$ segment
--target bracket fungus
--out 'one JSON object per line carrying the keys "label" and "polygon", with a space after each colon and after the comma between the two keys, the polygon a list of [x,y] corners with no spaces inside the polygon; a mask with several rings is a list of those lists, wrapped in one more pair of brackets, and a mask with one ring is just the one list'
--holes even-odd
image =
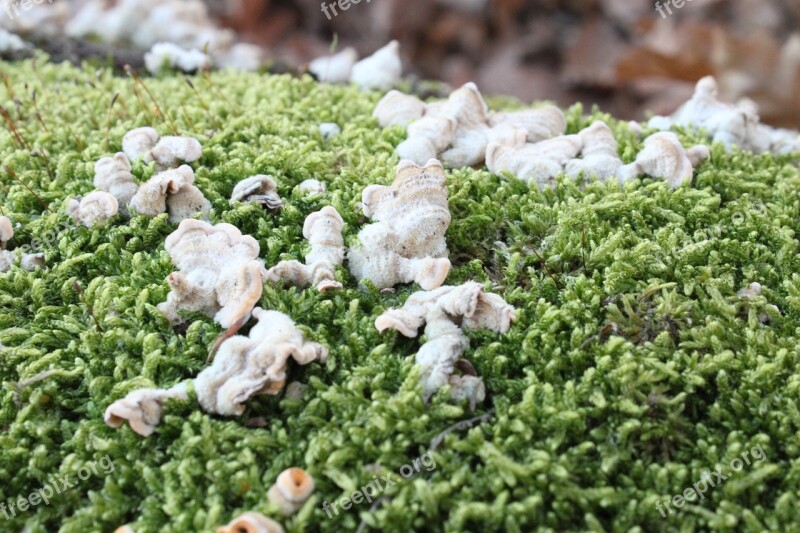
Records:
{"label": "bracket fungus", "polygon": [[178,223],[198,213],[202,213],[205,218],[211,209],[211,205],[200,190],[194,184],[195,176],[192,168],[187,165],[183,165],[176,169],[160,172],[141,185],[129,204],[138,214],[148,216],[156,216],[165,212],[169,213],[169,223]]}
{"label": "bracket fungus", "polygon": [[34,253],[32,254],[23,254],[20,258],[20,267],[27,271],[32,271],[39,267],[44,267],[45,263],[45,258],[44,253]]}
{"label": "bracket fungus", "polygon": [[417,282],[426,290],[438,287],[443,283],[450,269],[445,234],[451,220],[444,169],[438,161],[430,160],[423,168],[405,159],[398,166],[392,186],[371,185],[362,192],[363,213],[375,222],[362,228],[358,235],[359,245],[351,248],[348,259],[351,272],[358,280],[369,279],[380,289],[392,287],[399,283]]}
{"label": "bracket fungus", "polygon": [[272,485],[268,492],[268,497],[269,501],[278,506],[284,515],[289,515],[297,511],[309,499],[315,488],[315,483],[313,477],[304,470],[297,467],[293,467],[283,471],[277,478],[276,482]]}
{"label": "bracket fungus", "polygon": [[566,121],[562,111],[553,105],[523,111],[494,113],[490,111],[476,85],[471,82],[452,92],[446,101],[427,104],[416,98],[396,91],[390,91],[376,106],[373,115],[382,127],[397,125],[407,126],[407,138],[395,150],[401,158],[420,164],[435,157],[451,167],[476,166],[486,159],[487,146],[492,142],[512,147],[527,142],[538,142],[563,133],[566,128]]}
{"label": "bracket fungus", "polygon": [[28,271],[32,271],[39,267],[43,267],[45,263],[44,253],[22,254],[18,256],[13,252],[5,249],[7,245],[14,235],[13,224],[7,216],[0,216],[0,273],[9,271],[18,257],[20,267]]}
{"label": "bracket fungus", "polygon": [[66,208],[67,214],[69,214],[75,222],[89,228],[108,220],[118,213],[118,201],[112,194],[102,191],[94,191],[83,197],[72,198],[68,202]]}
{"label": "bracket fungus", "polygon": [[277,184],[272,176],[262,175],[256,175],[247,178],[237,183],[231,195],[230,202],[246,202],[258,204],[271,211],[275,211],[283,207],[283,203],[277,191]]}
{"label": "bracket fungus", "polygon": [[405,94],[397,90],[391,90],[378,102],[372,116],[377,119],[380,127],[385,128],[393,126],[401,126],[405,127],[410,123],[420,119],[424,116],[426,109],[426,104],[421,100],[415,96]]}
{"label": "bracket fungus", "polygon": [[716,80],[710,75],[698,81],[693,96],[670,116],[656,116],[649,119],[648,126],[660,130],[667,130],[674,126],[688,127],[706,131],[713,142],[720,142],[730,149],[735,146],[743,150],[747,150],[757,153],[770,152],[781,155],[800,151],[800,134],[787,130],[774,128],[760,123],[757,106],[751,101],[745,100],[735,105],[723,102],[718,99],[718,88]]}
{"label": "bracket fungus", "polygon": [[327,186],[322,182],[315,179],[306,179],[296,186],[294,189],[298,194],[310,197],[321,195],[327,192]]}
{"label": "bracket fungus", "polygon": [[14,234],[12,222],[7,216],[0,216],[0,273],[10,270],[14,262],[14,253],[5,249],[9,240],[13,237]]}
{"label": "bracket fungus", "polygon": [[201,372],[195,380],[195,388],[199,402],[205,411],[216,414],[230,416],[243,414],[245,402],[254,395],[267,394],[276,395],[284,386],[286,379],[286,369],[290,357],[303,366],[314,361],[325,362],[329,350],[320,344],[306,340],[291,318],[279,312],[254,308],[251,314],[259,321],[250,331],[248,337],[237,335],[226,339],[220,346],[212,365]]}
{"label": "bracket fungus", "polygon": [[120,214],[126,218],[130,217],[127,206],[138,190],[138,186],[131,172],[131,164],[125,153],[119,152],[113,156],[102,158],[96,162],[95,167],[94,185],[97,189],[111,194],[117,201]]}
{"label": "bracket fungus", "polygon": [[132,162],[142,157],[154,147],[158,141],[159,135],[157,131],[151,127],[141,127],[129,131],[123,136],[122,143],[122,150]]}
{"label": "bracket fungus", "polygon": [[509,172],[529,184],[535,184],[541,189],[553,185],[558,174],[563,172],[566,164],[577,157],[583,147],[583,141],[579,135],[564,135],[532,144],[527,144],[515,146],[505,146],[498,143],[490,143],[487,148],[486,155],[487,168],[492,172],[498,175],[503,172]]}
{"label": "bracket fungus", "polygon": [[402,74],[402,63],[399,53],[399,43],[395,39],[370,56],[359,61],[354,64],[350,75],[350,80],[364,90],[388,90],[400,81]]}
{"label": "bracket fungus", "polygon": [[401,308],[387,311],[376,319],[375,325],[379,333],[392,328],[408,338],[415,338],[424,324],[426,341],[416,355],[416,362],[421,366],[423,394],[426,400],[445,385],[451,385],[451,396],[457,400],[469,400],[471,409],[485,399],[485,391],[481,378],[470,375],[454,375],[461,357],[469,346],[469,340],[462,330],[486,329],[499,333],[506,333],[515,319],[515,310],[498,295],[485,292],[481,283],[469,282],[459,286],[444,286],[432,291],[419,292],[412,294]]}
{"label": "bracket fungus", "polygon": [[312,74],[321,82],[334,83],[348,83],[353,67],[358,59],[358,55],[355,49],[349,47],[333,55],[320,57],[313,60],[309,63],[308,70]]}
{"label": "bracket fungus", "polygon": [[161,42],[153,44],[149,51],[145,53],[144,58],[145,65],[148,71],[153,74],[158,74],[165,70],[176,69],[182,72],[190,73],[203,69],[207,69],[211,67],[213,63],[209,55],[197,49],[187,49],[170,42]]}
{"label": "bracket fungus", "polygon": [[181,382],[169,389],[157,389],[147,388],[133,391],[123,398],[112,403],[105,411],[104,418],[107,425],[114,428],[119,428],[127,421],[133,431],[145,437],[150,436],[161,421],[163,404],[168,398],[183,401],[189,400],[185,382]]}
{"label": "bracket fungus", "polygon": [[156,161],[156,170],[161,171],[177,167],[181,162],[187,163],[197,161],[202,155],[202,148],[198,140],[191,137],[179,136],[165,136],[160,138],[153,148],[144,154],[144,161],[148,163]]}
{"label": "bracket fungus", "polygon": [[258,259],[259,245],[253,237],[244,235],[233,225],[222,223],[215,226],[199,220],[188,219],[183,221],[175,231],[166,238],[165,247],[179,271],[171,273],[167,278],[170,289],[166,302],[159,304],[158,308],[173,325],[183,322],[177,310],[197,311],[213,318],[225,328],[246,321],[262,293],[262,279],[263,265]]}
{"label": "bracket fungus", "polygon": [[341,233],[345,223],[334,207],[326,206],[321,210],[308,216],[304,222],[303,235],[309,242],[311,247],[310,253],[305,256],[306,264],[294,260],[282,261],[267,271],[266,279],[275,282],[282,280],[299,288],[313,285],[321,292],[342,287],[341,283],[335,281],[335,268],[343,262],[345,254],[344,240]]}
{"label": "bracket fungus", "polygon": [[597,121],[577,134],[581,140],[581,158],[572,159],[565,164],[565,173],[575,179],[581,175],[586,177],[593,176],[602,181],[615,177],[619,178],[620,172],[623,162],[618,153],[618,144],[611,129],[605,122]]}
{"label": "bracket fungus", "polygon": [[541,189],[554,185],[558,175],[562,173],[574,178],[593,176],[603,181],[616,177],[621,183],[641,174],[665,179],[673,188],[692,178],[694,167],[710,155],[708,148],[702,144],[685,150],[673,132],[659,132],[646,139],[642,151],[638,154],[634,163],[625,166],[618,153],[618,146],[612,130],[603,121],[596,121],[590,126],[573,135],[563,135],[539,142],[510,146],[494,142],[489,144],[486,154],[486,164],[488,169],[497,175],[507,171],[529,184],[535,184]]}
{"label": "bracket fungus", "polygon": [[339,125],[335,123],[327,122],[329,123],[321,123],[319,127],[320,134],[322,135],[323,139],[327,141],[333,139],[341,133],[341,129]]}
{"label": "bracket fungus", "polygon": [[273,520],[259,513],[250,511],[242,514],[232,520],[227,525],[217,528],[217,533],[284,533],[283,527]]}
{"label": "bracket fungus", "polygon": [[354,83],[364,90],[387,90],[401,81],[402,71],[402,63],[399,53],[399,42],[392,41],[371,55],[359,61],[356,50],[349,47],[335,54],[316,58],[309,63],[308,70],[318,81],[330,83]]}
{"label": "bracket fungus", "polygon": [[659,132],[648,137],[645,141],[643,150],[638,154],[635,162],[621,169],[620,179],[624,181],[640,174],[645,174],[655,178],[665,179],[672,188],[678,187],[683,183],[692,179],[695,167],[703,160],[711,156],[708,147],[701,145],[695,146],[688,149],[684,148],[676,134],[671,132]]}
{"label": "bracket fungus", "polygon": [[9,217],[5,216],[0,216],[0,249],[5,249],[9,240],[12,238],[14,234],[13,225]]}

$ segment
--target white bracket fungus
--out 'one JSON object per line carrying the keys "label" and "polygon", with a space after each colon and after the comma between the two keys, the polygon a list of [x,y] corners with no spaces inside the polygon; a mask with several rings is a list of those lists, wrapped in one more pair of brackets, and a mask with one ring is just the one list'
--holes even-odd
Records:
{"label": "white bracket fungus", "polygon": [[283,471],[277,478],[276,482],[272,485],[268,492],[268,498],[270,502],[278,506],[283,514],[287,516],[297,511],[309,499],[315,488],[315,483],[313,477],[304,470],[297,467],[293,467]]}
{"label": "white bracket fungus", "polygon": [[45,257],[43,253],[34,253],[32,254],[22,254],[20,261],[20,267],[27,271],[32,271],[39,267],[44,267],[45,263]]}
{"label": "white bracket fungus", "polygon": [[800,151],[800,134],[787,130],[774,128],[760,123],[757,106],[753,102],[745,100],[736,105],[718,101],[718,84],[711,75],[698,81],[693,96],[671,116],[657,116],[650,119],[648,126],[660,130],[667,130],[674,126],[689,127],[707,131],[713,142],[721,142],[729,149],[734,146],[757,153],[770,152],[782,155]]}
{"label": "white bracket fungus", "polygon": [[391,90],[379,101],[373,113],[373,117],[377,119],[380,127],[385,128],[393,126],[401,126],[405,127],[409,124],[420,119],[424,116],[426,109],[426,104],[416,96],[408,95],[396,90]]}
{"label": "white bracket fungus", "polygon": [[187,165],[183,165],[176,169],[165,171],[155,175],[141,186],[131,200],[129,207],[133,208],[138,214],[146,216],[156,216],[168,211],[170,223],[178,223],[199,213],[203,213],[204,217],[210,212],[211,206],[202,193],[194,184],[195,176],[192,168]]}
{"label": "white bracket fungus", "polygon": [[293,189],[299,193],[299,194],[311,197],[323,194],[327,192],[327,188],[323,182],[315,179],[306,179],[299,184]]}
{"label": "white bracket fungus", "polygon": [[14,234],[13,225],[10,219],[6,216],[0,216],[0,249],[5,249],[9,240],[12,238]]}
{"label": "white bracket fungus", "polygon": [[392,41],[372,55],[357,62],[353,65],[349,80],[364,90],[388,90],[401,80],[402,72],[402,63],[399,53],[399,41]]}
{"label": "white bracket fungus", "polygon": [[244,235],[233,225],[223,223],[214,226],[202,221],[190,219],[183,221],[175,231],[166,238],[165,247],[178,271],[169,275],[167,279],[170,289],[166,302],[160,304],[158,308],[174,325],[184,321],[178,314],[178,310],[197,311],[213,318],[226,329],[247,320],[251,311],[261,296],[263,264],[257,260],[260,246],[253,237]]}
{"label": "white bracket fungus", "polygon": [[148,71],[156,75],[162,72],[162,70],[176,69],[182,72],[188,73],[203,69],[209,69],[213,63],[210,56],[197,49],[186,49],[173,43],[166,42],[154,43],[151,49],[144,56],[145,65]]}
{"label": "white bracket fungus", "polygon": [[427,104],[414,97],[392,90],[378,103],[373,114],[381,126],[407,125],[407,139],[398,146],[396,152],[402,158],[421,164],[430,159],[437,158],[446,164],[456,168],[478,165],[486,159],[487,146],[492,142],[514,147],[525,142],[538,142],[563,133],[566,128],[566,121],[562,111],[553,106],[545,106],[535,109],[514,112],[490,113],[475,83],[468,83],[451,93],[447,101]]}
{"label": "white bracket fungus", "polygon": [[[15,51],[23,50],[31,46],[23,40],[15,33],[10,32],[3,28],[0,28],[0,53],[7,53]],[[13,4],[7,4],[10,13],[11,5]]]}
{"label": "white bracket fungus", "polygon": [[363,90],[387,90],[401,81],[402,71],[402,63],[399,53],[399,45],[398,41],[392,41],[370,56],[358,61],[358,53],[352,48],[347,48],[335,54],[317,58],[311,61],[307,70],[316,77],[320,82],[335,83],[353,82]]}
{"label": "white bracket fungus", "polygon": [[162,408],[165,400],[172,399],[184,401],[188,400],[186,384],[182,382],[169,389],[140,389],[133,391],[123,398],[112,403],[105,411],[104,418],[107,425],[114,428],[120,428],[126,420],[134,432],[146,437],[152,434],[162,418]]}
{"label": "white bracket fungus", "polygon": [[566,164],[577,157],[583,147],[583,141],[579,135],[563,135],[554,138],[538,142],[534,144],[529,143],[517,146],[505,146],[498,143],[490,143],[487,148],[486,155],[486,163],[489,170],[497,175],[507,171],[529,184],[536,184],[540,189],[554,185],[556,176],[563,171]]}
{"label": "white bracket fungus", "polygon": [[226,339],[221,345],[212,365],[199,374],[195,380],[195,387],[200,404],[206,412],[230,416],[243,414],[245,402],[254,395],[265,394],[277,394],[285,385],[287,364],[290,357],[303,366],[314,361],[324,362],[329,350],[320,344],[306,340],[302,333],[288,316],[276,311],[267,311],[256,307],[251,313],[258,321],[247,337],[238,335]]}
{"label": "white bracket fungus", "polygon": [[497,175],[507,171],[529,184],[535,184],[541,189],[555,184],[556,177],[562,173],[575,178],[593,176],[603,181],[616,177],[621,183],[642,174],[665,179],[673,188],[692,178],[695,167],[710,155],[708,148],[702,144],[685,150],[675,134],[670,132],[657,133],[646,139],[642,150],[632,164],[624,165],[618,153],[618,145],[611,129],[603,121],[597,121],[575,135],[563,135],[539,142],[510,146],[494,142],[489,143],[486,153],[486,164],[488,169]]}
{"label": "white bracket fungus", "polygon": [[[6,216],[0,216],[0,273],[8,271],[13,265],[16,259],[15,253],[5,249],[14,234],[13,225],[10,219]],[[31,271],[38,267],[43,267],[45,263],[44,254],[40,253],[22,254],[19,258],[20,265],[24,270]]]}
{"label": "white bracket fungus", "polygon": [[676,134],[671,132],[659,132],[648,137],[645,141],[643,150],[638,154],[635,162],[622,168],[620,172],[620,179],[624,181],[640,174],[645,174],[655,178],[664,178],[673,189],[685,182],[692,180],[695,166],[711,155],[707,146],[699,145],[688,149],[684,148]]}
{"label": "white bracket fungus", "polygon": [[273,177],[265,175],[256,175],[247,178],[241,181],[235,186],[231,196],[231,202],[246,202],[255,203],[260,205],[271,211],[279,210],[283,205],[282,200],[278,194],[277,189],[277,185]]}
{"label": "white bracket fungus", "polygon": [[217,533],[284,533],[283,527],[273,520],[259,513],[250,511],[252,512],[246,512],[235,518],[226,525],[216,529]]}
{"label": "white bracket fungus", "polygon": [[581,140],[581,158],[572,160],[566,163],[564,171],[567,175],[576,178],[582,175],[586,177],[593,176],[602,181],[612,178],[619,177],[623,163],[618,153],[618,144],[611,129],[605,122],[597,121],[577,134]]}
{"label": "white bracket fungus", "polygon": [[155,161],[157,171],[161,171],[175,168],[182,162],[186,163],[198,160],[202,155],[202,148],[198,140],[191,137],[181,136],[165,136],[160,138],[153,148],[144,154],[144,162],[149,163]]}
{"label": "white bracket fungus", "polygon": [[118,152],[112,157],[104,157],[96,162],[95,167],[94,185],[98,190],[111,194],[117,201],[120,214],[126,218],[130,217],[127,206],[137,191],[138,187],[131,172],[131,166],[128,158],[124,152]]}
{"label": "white bracket fungus", "polygon": [[141,127],[130,131],[125,134],[122,141],[122,147],[123,151],[131,161],[141,158],[154,147],[158,141],[159,135],[157,131],[151,127]]}
{"label": "white bracket fungus", "polygon": [[444,169],[438,161],[432,159],[422,168],[409,161],[400,161],[392,186],[371,185],[362,192],[363,213],[375,222],[366,226],[359,233],[359,245],[350,248],[349,261],[350,270],[358,280],[369,279],[379,288],[388,288],[400,283],[418,282],[424,289],[431,289],[441,286],[450,270],[445,234],[451,220]]}
{"label": "white bracket fungus", "polygon": [[506,333],[515,319],[514,308],[508,304],[498,295],[485,292],[481,283],[469,282],[459,286],[444,286],[432,291],[413,293],[401,308],[387,311],[376,319],[375,325],[379,332],[392,328],[408,338],[415,338],[424,324],[426,341],[416,355],[416,362],[421,366],[423,394],[426,400],[443,386],[450,385],[452,397],[457,400],[469,399],[471,409],[484,400],[485,390],[480,377],[467,375],[453,375],[460,358],[469,346],[469,341],[462,330],[486,329],[499,333]]}
{"label": "white bracket fungus", "polygon": [[277,282],[282,280],[297,287],[305,287],[312,284],[321,292],[328,290],[342,287],[341,283],[335,281],[335,268],[343,262],[345,251],[342,231],[345,223],[334,207],[326,206],[321,210],[310,215],[306,218],[303,229],[303,235],[309,242],[311,246],[311,252],[305,257],[306,265],[294,260],[280,262],[268,271],[266,277],[270,281]]}
{"label": "white bracket fungus", "polygon": [[334,123],[321,123],[319,127],[320,134],[322,135],[323,139],[327,141],[333,139],[341,133],[341,129],[338,124]]}
{"label": "white bracket fungus", "polygon": [[102,191],[94,191],[83,197],[72,198],[68,202],[66,208],[67,213],[72,217],[75,222],[90,228],[99,223],[105,222],[118,213],[118,201],[112,194]]}
{"label": "white bracket fungus", "polygon": [[353,66],[358,59],[358,55],[355,49],[349,47],[331,56],[325,56],[314,59],[310,63],[308,69],[320,82],[335,83],[348,83]]}

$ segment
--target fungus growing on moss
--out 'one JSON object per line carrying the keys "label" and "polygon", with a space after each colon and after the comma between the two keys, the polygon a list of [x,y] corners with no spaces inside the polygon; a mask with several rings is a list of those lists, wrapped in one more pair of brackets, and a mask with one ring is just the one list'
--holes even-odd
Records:
{"label": "fungus growing on moss", "polygon": [[283,203],[277,191],[277,184],[272,176],[262,175],[256,175],[247,178],[237,183],[231,195],[231,202],[246,202],[258,204],[271,211],[276,211],[282,207]]}
{"label": "fungus growing on moss", "polygon": [[383,128],[394,126],[401,126],[405,127],[409,124],[420,119],[424,116],[426,108],[426,104],[418,98],[412,95],[407,95],[397,90],[391,90],[378,102],[372,116],[377,119],[380,126]]}
{"label": "fungus growing on moss", "polygon": [[333,139],[341,133],[341,129],[338,124],[334,123],[321,123],[319,127],[320,134],[322,135],[323,139],[327,141]]}
{"label": "fungus growing on moss", "polygon": [[199,159],[202,155],[202,148],[198,140],[191,137],[179,136],[165,136],[160,138],[153,148],[144,154],[144,162],[149,163],[155,161],[157,170],[162,171],[175,168],[182,162],[184,163],[193,162]]}
{"label": "fungus growing on moss", "polygon": [[260,513],[251,511],[243,513],[232,520],[227,525],[217,528],[217,533],[284,533],[283,527],[278,523]]}
{"label": "fungus growing on moss", "polygon": [[355,49],[349,47],[333,55],[320,57],[311,61],[308,68],[309,72],[315,76],[320,82],[335,83],[347,83],[350,79],[350,75],[354,65],[358,59],[358,55]]}
{"label": "fungus growing on moss", "polygon": [[313,477],[304,470],[297,467],[293,467],[283,471],[277,478],[276,482],[272,485],[268,492],[268,497],[269,501],[278,506],[284,515],[289,515],[297,511],[309,499],[315,488],[315,483]]}
{"label": "fungus growing on moss", "polygon": [[587,177],[593,176],[602,181],[619,176],[623,163],[618,153],[618,144],[611,130],[605,122],[597,121],[578,133],[581,140],[581,157],[568,161],[565,165],[565,173],[570,176],[576,178],[581,175]]}
{"label": "fungus growing on moss", "polygon": [[421,164],[432,158],[438,158],[444,163],[456,168],[478,165],[486,159],[487,146],[492,142],[506,146],[517,146],[525,142],[538,142],[563,133],[566,127],[566,121],[561,110],[551,105],[524,111],[494,113],[490,112],[477,86],[471,82],[452,92],[447,101],[425,104],[413,97],[394,91],[390,92],[378,103],[373,114],[382,126],[407,125],[407,139],[398,145],[396,151],[400,157]]}
{"label": "fungus growing on moss", "polygon": [[445,233],[451,221],[444,170],[438,161],[432,159],[422,168],[409,161],[400,161],[392,186],[371,185],[362,192],[363,213],[375,222],[363,227],[358,236],[360,242],[349,250],[349,269],[358,280],[369,279],[379,288],[388,288],[400,283],[416,282],[426,289],[434,289],[442,284],[450,269]]}
{"label": "fungus growing on moss", "polygon": [[277,394],[284,387],[288,361],[290,357],[303,366],[314,361],[324,362],[329,350],[320,344],[308,341],[290,318],[283,313],[255,308],[251,313],[258,321],[247,337],[236,335],[225,340],[221,345],[212,365],[201,372],[195,380],[195,389],[201,406],[209,413],[231,416],[240,415],[244,410],[244,403],[254,395],[265,394]]}
{"label": "fungus growing on moss", "polygon": [[120,152],[111,157],[104,157],[96,162],[95,167],[94,185],[98,190],[109,193],[117,200],[119,213],[125,218],[129,217],[127,206],[137,192],[138,187],[131,172],[131,166],[128,158],[125,153]]}
{"label": "fungus growing on moss", "polygon": [[341,265],[345,255],[344,241],[342,237],[344,221],[334,207],[326,206],[321,210],[310,215],[306,218],[303,229],[303,236],[309,241],[311,249],[305,258],[305,265],[296,260],[282,261],[267,271],[266,279],[275,282],[282,281],[298,287],[313,285],[321,292],[342,287],[341,283],[335,281],[335,267]]}
{"label": "fungus growing on moss", "polygon": [[160,74],[163,70],[176,69],[180,71],[188,73],[210,68],[213,63],[210,56],[197,49],[186,49],[173,43],[167,42],[160,42],[154,44],[151,48],[144,56],[144,60],[147,70],[153,74]]}
{"label": "fungus growing on moss", "polygon": [[648,137],[645,141],[643,150],[638,154],[635,162],[622,168],[620,172],[620,179],[624,181],[640,174],[645,174],[655,178],[660,178],[666,180],[670,187],[674,188],[692,179],[695,166],[711,155],[707,146],[699,145],[688,149],[684,148],[676,134],[669,132],[659,132]]}
{"label": "fungus growing on moss", "polygon": [[123,151],[131,161],[141,158],[154,147],[158,141],[159,135],[157,131],[151,127],[141,127],[129,131],[124,136],[122,142],[122,147]]}
{"label": "fungus growing on moss", "polygon": [[402,72],[402,62],[400,58],[398,41],[392,41],[371,55],[355,63],[350,74],[350,80],[364,90],[389,90],[401,80]]}
{"label": "fungus growing on moss", "polygon": [[178,223],[200,213],[206,218],[212,207],[203,194],[194,184],[195,176],[192,168],[187,165],[183,165],[176,169],[164,171],[157,174],[141,186],[131,200],[129,207],[135,210],[138,214],[146,216],[156,216],[168,211],[170,223]]}
{"label": "fungus growing on moss", "polygon": [[575,159],[582,149],[582,138],[578,135],[564,135],[532,144],[528,143],[516,146],[505,146],[498,143],[490,143],[487,148],[486,155],[487,168],[492,172],[499,175],[503,172],[508,172],[529,184],[534,184],[541,189],[554,185],[556,177],[561,173],[568,162]]}
{"label": "fungus growing on moss", "polygon": [[321,181],[314,179],[305,179],[293,189],[302,195],[311,197],[323,194],[328,191],[326,185]]}
{"label": "fungus growing on moss", "polygon": [[257,260],[260,247],[253,237],[244,235],[234,226],[224,223],[213,226],[205,222],[190,219],[183,221],[175,231],[166,238],[165,247],[178,271],[169,275],[167,279],[170,289],[166,302],[159,304],[158,308],[174,326],[184,321],[177,312],[181,310],[201,312],[211,317],[224,327],[228,328],[247,319],[262,293],[262,280],[263,264]]}
{"label": "fungus growing on moss", "polygon": [[693,96],[671,116],[656,116],[649,119],[648,126],[661,130],[667,130],[674,126],[686,127],[706,131],[713,142],[720,142],[730,149],[735,146],[743,150],[748,150],[757,153],[770,152],[782,155],[800,151],[800,134],[796,131],[792,131],[776,128],[760,123],[757,106],[754,102],[746,100],[736,105],[719,101],[717,83],[713,76],[707,76],[697,82]]}
{"label": "fungus growing on moss", "polygon": [[5,216],[0,216],[0,249],[5,249],[9,240],[13,237],[14,234],[13,225],[9,217]]}
{"label": "fungus growing on moss", "polygon": [[32,271],[39,267],[43,267],[45,263],[44,253],[25,254],[21,254],[6,250],[7,243],[13,238],[14,234],[13,225],[9,217],[5,216],[0,216],[0,273],[10,270],[14,263],[18,259],[21,267],[25,270]]}
{"label": "fungus growing on moss", "polygon": [[106,221],[116,215],[118,210],[118,201],[112,194],[102,191],[94,191],[83,197],[72,198],[68,202],[66,208],[67,213],[72,217],[75,222],[90,228],[98,224]]}
{"label": "fungus growing on moss", "polygon": [[380,333],[391,328],[410,338],[415,338],[420,328],[425,325],[426,341],[416,355],[416,362],[421,366],[423,394],[426,400],[445,385],[451,385],[451,395],[456,401],[469,400],[471,410],[486,397],[482,379],[471,375],[454,375],[460,358],[469,346],[469,341],[462,330],[486,329],[499,333],[506,333],[515,319],[514,308],[498,295],[485,292],[481,283],[469,282],[459,286],[444,286],[432,291],[417,292],[410,296],[401,308],[387,311],[376,319],[375,326]]}
{"label": "fungus growing on moss", "polygon": [[709,156],[709,149],[702,144],[685,150],[675,134],[670,132],[656,133],[645,140],[644,147],[632,164],[624,165],[618,153],[617,142],[611,129],[603,121],[596,121],[590,126],[573,135],[563,135],[543,141],[509,146],[494,142],[489,143],[486,153],[486,163],[489,170],[497,175],[508,172],[530,184],[534,183],[541,189],[553,186],[558,175],[564,173],[574,178],[593,176],[603,181],[615,177],[621,182],[631,179],[640,174],[665,179],[673,188],[692,178],[694,166]]}
{"label": "fungus growing on moss", "polygon": [[119,428],[127,421],[133,431],[145,437],[150,436],[161,421],[163,404],[168,398],[183,401],[189,400],[185,383],[180,383],[169,389],[139,389],[131,392],[123,398],[112,403],[105,411],[104,418],[107,425],[114,428]]}

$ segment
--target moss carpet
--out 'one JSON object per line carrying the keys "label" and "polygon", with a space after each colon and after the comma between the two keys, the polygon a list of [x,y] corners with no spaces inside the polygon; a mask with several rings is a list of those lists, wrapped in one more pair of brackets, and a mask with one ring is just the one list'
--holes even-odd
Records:
{"label": "moss carpet", "polygon": [[[673,190],[653,179],[580,185],[563,178],[555,189],[539,192],[514,179],[471,169],[447,171],[453,221],[446,236],[454,266],[447,284],[479,280],[518,309],[518,321],[506,336],[473,331],[467,356],[486,383],[487,401],[474,412],[449,402],[445,391],[423,404],[413,357],[421,342],[374,330],[373,320],[387,308],[400,306],[415,288],[407,286],[390,295],[357,284],[344,268],[337,272],[346,289],[330,293],[265,286],[260,306],[289,314],[311,338],[332,348],[326,364],[292,368],[289,380],[307,385],[301,398],[258,397],[240,418],[213,417],[202,412],[195,401],[166,403],[164,420],[151,438],[105,426],[102,413],[111,402],[142,386],[169,387],[202,371],[220,327],[207,318],[194,315],[185,329],[175,332],[155,306],[167,298],[166,276],[174,270],[163,241],[173,229],[164,216],[120,221],[92,230],[76,226],[63,210],[68,197],[91,192],[94,161],[120,150],[121,136],[134,127],[152,125],[163,134],[191,134],[203,144],[203,158],[195,164],[198,185],[213,205],[212,222],[230,222],[259,241],[266,265],[303,255],[302,221],[309,213],[332,204],[346,220],[345,237],[350,243],[365,220],[354,208],[366,184],[391,182],[397,162],[392,150],[406,135],[401,128],[381,130],[370,114],[381,95],[289,77],[225,72],[144,80],[113,76],[107,69],[51,64],[41,58],[3,65],[0,207],[18,226],[8,249],[27,246],[46,255],[47,267],[30,273],[16,267],[0,276],[0,480],[0,501],[8,505],[61,477],[75,486],[0,522],[2,531],[108,531],[127,523],[136,531],[210,531],[248,509],[276,517],[288,531],[340,531],[375,528],[387,531],[672,531],[800,529],[800,241],[800,174],[791,159],[726,152],[719,145],[699,168],[693,184]],[[279,472],[292,465],[306,468],[318,482],[313,498],[293,517],[280,519],[265,494]],[[275,216],[254,205],[230,206],[227,200],[236,182],[257,173],[274,175],[286,206]],[[567,112],[571,134],[600,117],[614,126],[625,162],[630,162],[641,145],[626,125],[575,106]],[[380,502],[362,503],[329,518],[322,508],[383,475],[399,481],[382,492]],[[700,497],[662,513],[657,504],[672,499],[717,469],[730,475]],[[403,481],[400,469],[425,453],[448,427],[432,453],[436,465]],[[327,183],[328,195],[307,199],[291,192],[307,177]],[[731,473],[731,462],[753,448],[763,450],[763,458]],[[325,142],[317,129],[321,121],[341,124],[342,135]],[[736,294],[753,281],[763,285],[763,294],[747,299]],[[78,476],[107,457],[114,471]],[[141,183],[154,169],[138,162],[132,172]],[[704,141],[698,134],[679,133],[688,144]]]}

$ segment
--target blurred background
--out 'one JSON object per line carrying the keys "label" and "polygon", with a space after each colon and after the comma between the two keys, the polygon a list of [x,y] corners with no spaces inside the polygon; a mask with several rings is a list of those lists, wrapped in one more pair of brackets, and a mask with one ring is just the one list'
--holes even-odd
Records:
{"label": "blurred background", "polygon": [[[324,13],[320,0],[174,0],[164,2],[122,0],[12,0],[10,4],[34,6],[12,18],[8,5],[1,25],[67,59],[111,49],[133,65],[148,46],[178,31],[175,20],[188,17],[213,25],[234,42],[256,44],[269,70],[299,72],[313,59],[352,45],[363,58],[393,39],[400,41],[406,77],[439,80],[455,86],[474,80],[484,94],[510,95],[525,101],[550,99],[565,107],[579,101],[590,107],[594,104],[622,119],[643,119],[647,113],[668,114],[691,95],[695,80],[712,73],[719,81],[722,99],[733,102],[749,97],[759,105],[763,122],[782,127],[800,128],[800,0],[661,0],[657,9],[655,0],[366,0]],[[118,13],[114,21],[76,24],[74,19],[87,9]],[[132,37],[130,28],[160,16],[163,28]],[[176,35],[179,45],[191,36]],[[202,2],[206,14],[197,12]]]}

